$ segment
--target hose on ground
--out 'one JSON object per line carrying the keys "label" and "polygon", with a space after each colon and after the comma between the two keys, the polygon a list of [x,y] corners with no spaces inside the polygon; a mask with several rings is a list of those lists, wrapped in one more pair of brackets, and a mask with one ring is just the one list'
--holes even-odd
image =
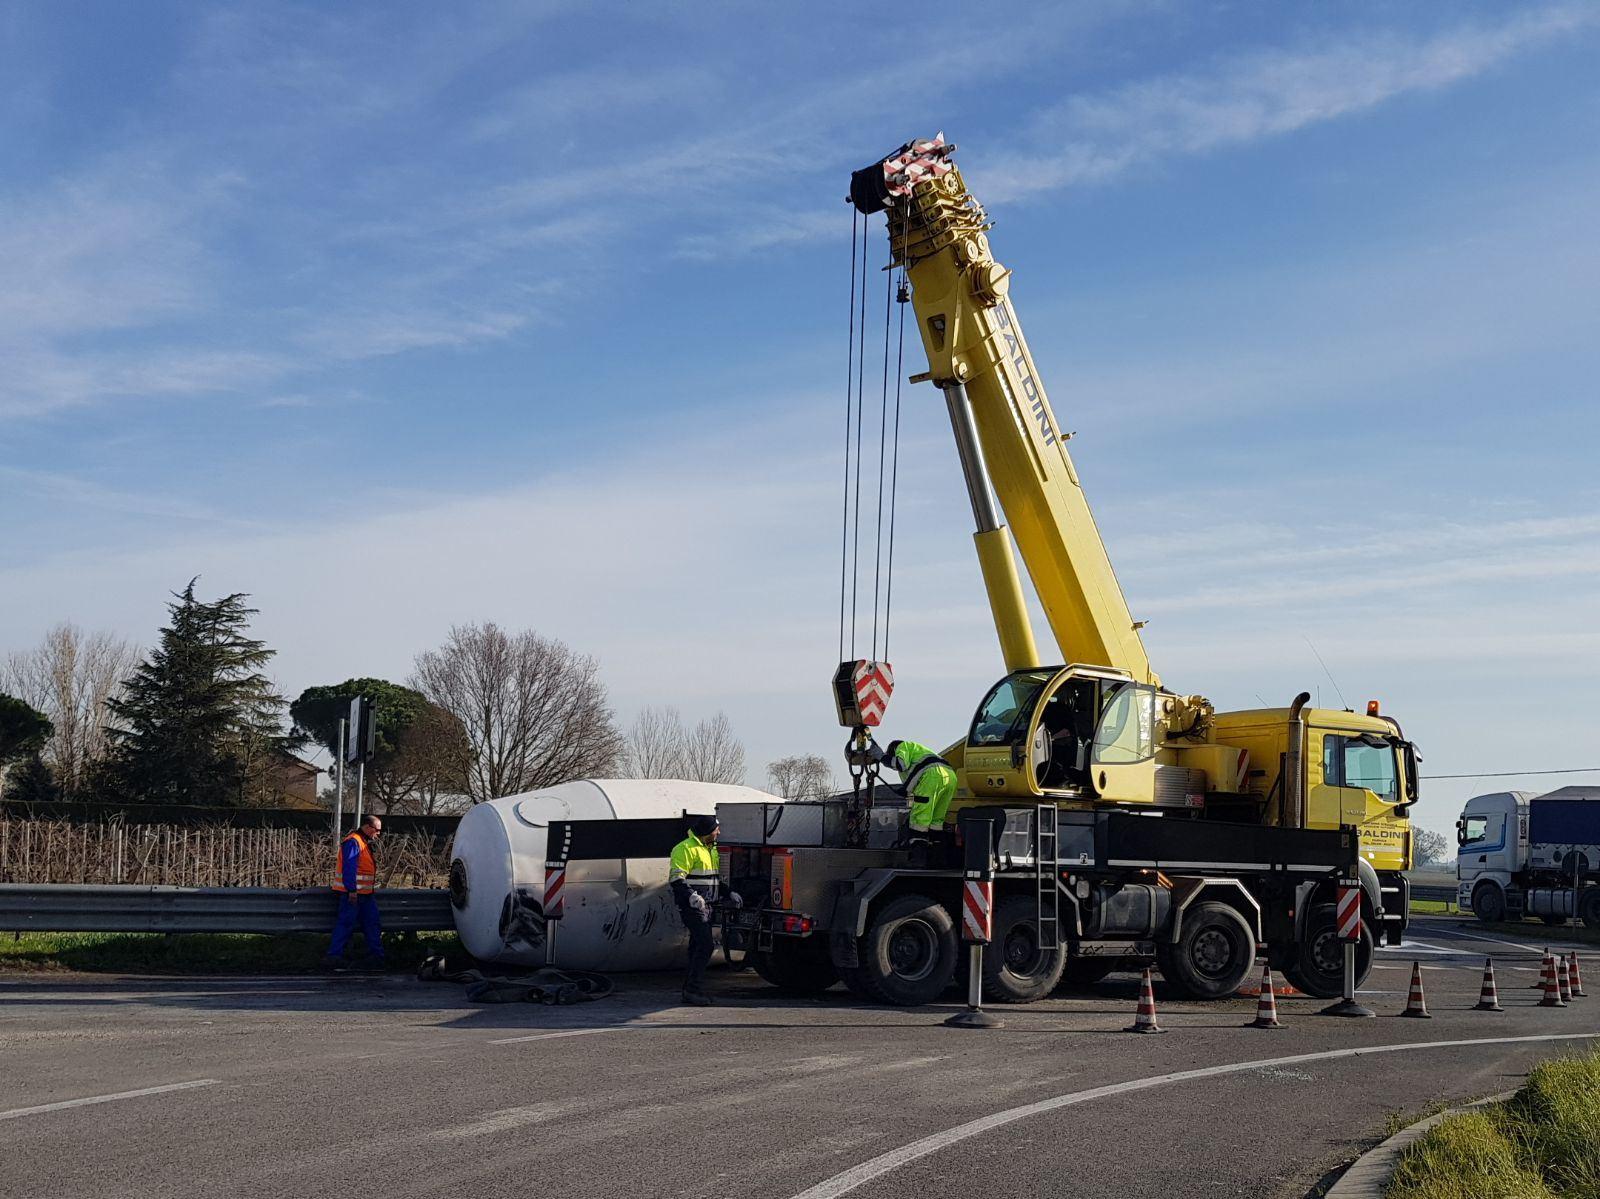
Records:
{"label": "hose on ground", "polygon": [[476,1003],[535,1003],[547,1005],[566,1005],[603,999],[612,994],[615,985],[608,976],[596,972],[542,968],[528,973],[510,974],[490,974],[475,966],[458,969],[447,957],[435,955],[426,959],[418,968],[417,978],[422,981],[447,981],[464,984],[466,999]]}

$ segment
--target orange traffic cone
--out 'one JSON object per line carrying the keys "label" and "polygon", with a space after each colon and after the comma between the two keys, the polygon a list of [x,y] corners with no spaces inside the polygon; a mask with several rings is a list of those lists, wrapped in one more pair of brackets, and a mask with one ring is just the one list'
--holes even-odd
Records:
{"label": "orange traffic cone", "polygon": [[1568,958],[1564,954],[1556,956],[1555,971],[1560,998],[1565,1002],[1570,1002],[1573,997],[1570,985]]}
{"label": "orange traffic cone", "polygon": [[1474,1010],[1499,1012],[1505,1010],[1498,1002],[1497,990],[1492,962],[1492,958],[1486,957],[1483,977],[1480,992],[1480,998]]}
{"label": "orange traffic cone", "polygon": [[1427,1011],[1419,962],[1414,961],[1406,1009],[1400,1014],[1413,1018],[1431,1018],[1431,1014]]}
{"label": "orange traffic cone", "polygon": [[1271,968],[1269,964],[1264,967],[1255,1019],[1247,1027],[1262,1029],[1278,1029],[1284,1027],[1278,1019]]}
{"label": "orange traffic cone", "polygon": [[1572,997],[1588,997],[1582,987],[1581,973],[1577,954],[1575,950],[1570,953],[1569,962],[1570,984]]}
{"label": "orange traffic cone", "polygon": [[1157,1024],[1151,973],[1148,967],[1143,970],[1140,994],[1134,1023],[1124,1031],[1139,1033],[1161,1033],[1165,1031]]}
{"label": "orange traffic cone", "polygon": [[1543,993],[1538,1006],[1547,1007],[1563,1007],[1567,1004],[1561,997],[1559,985],[1557,980],[1553,955],[1550,951],[1546,951],[1543,962],[1542,981]]}

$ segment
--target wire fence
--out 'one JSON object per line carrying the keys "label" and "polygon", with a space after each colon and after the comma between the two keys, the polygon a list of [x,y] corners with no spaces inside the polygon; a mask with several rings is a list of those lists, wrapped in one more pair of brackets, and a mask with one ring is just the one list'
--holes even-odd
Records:
{"label": "wire fence", "polygon": [[[235,828],[222,823],[208,826],[130,825],[117,820],[88,824],[0,816],[0,884],[128,884],[197,887],[262,887],[296,889],[329,885],[335,873],[337,853],[331,833],[295,829]],[[383,837],[376,854],[381,887],[433,888],[447,885],[450,859],[447,845],[431,837],[391,833]]]}

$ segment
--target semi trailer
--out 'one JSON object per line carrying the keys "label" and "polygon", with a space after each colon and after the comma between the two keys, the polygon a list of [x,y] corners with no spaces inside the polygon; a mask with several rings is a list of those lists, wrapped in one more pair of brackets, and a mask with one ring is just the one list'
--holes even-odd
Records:
{"label": "semi trailer", "polygon": [[1589,927],[1600,927],[1600,786],[1570,786],[1542,795],[1519,792],[1497,792],[1469,798],[1457,823],[1457,867],[1459,904],[1487,923],[1535,916],[1553,925],[1577,916]]}

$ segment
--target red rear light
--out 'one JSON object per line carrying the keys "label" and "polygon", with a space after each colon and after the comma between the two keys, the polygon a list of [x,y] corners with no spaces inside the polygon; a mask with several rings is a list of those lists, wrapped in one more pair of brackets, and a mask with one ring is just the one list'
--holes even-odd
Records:
{"label": "red rear light", "polygon": [[811,932],[814,926],[813,919],[807,916],[785,915],[781,921],[782,931],[789,934],[803,934]]}

